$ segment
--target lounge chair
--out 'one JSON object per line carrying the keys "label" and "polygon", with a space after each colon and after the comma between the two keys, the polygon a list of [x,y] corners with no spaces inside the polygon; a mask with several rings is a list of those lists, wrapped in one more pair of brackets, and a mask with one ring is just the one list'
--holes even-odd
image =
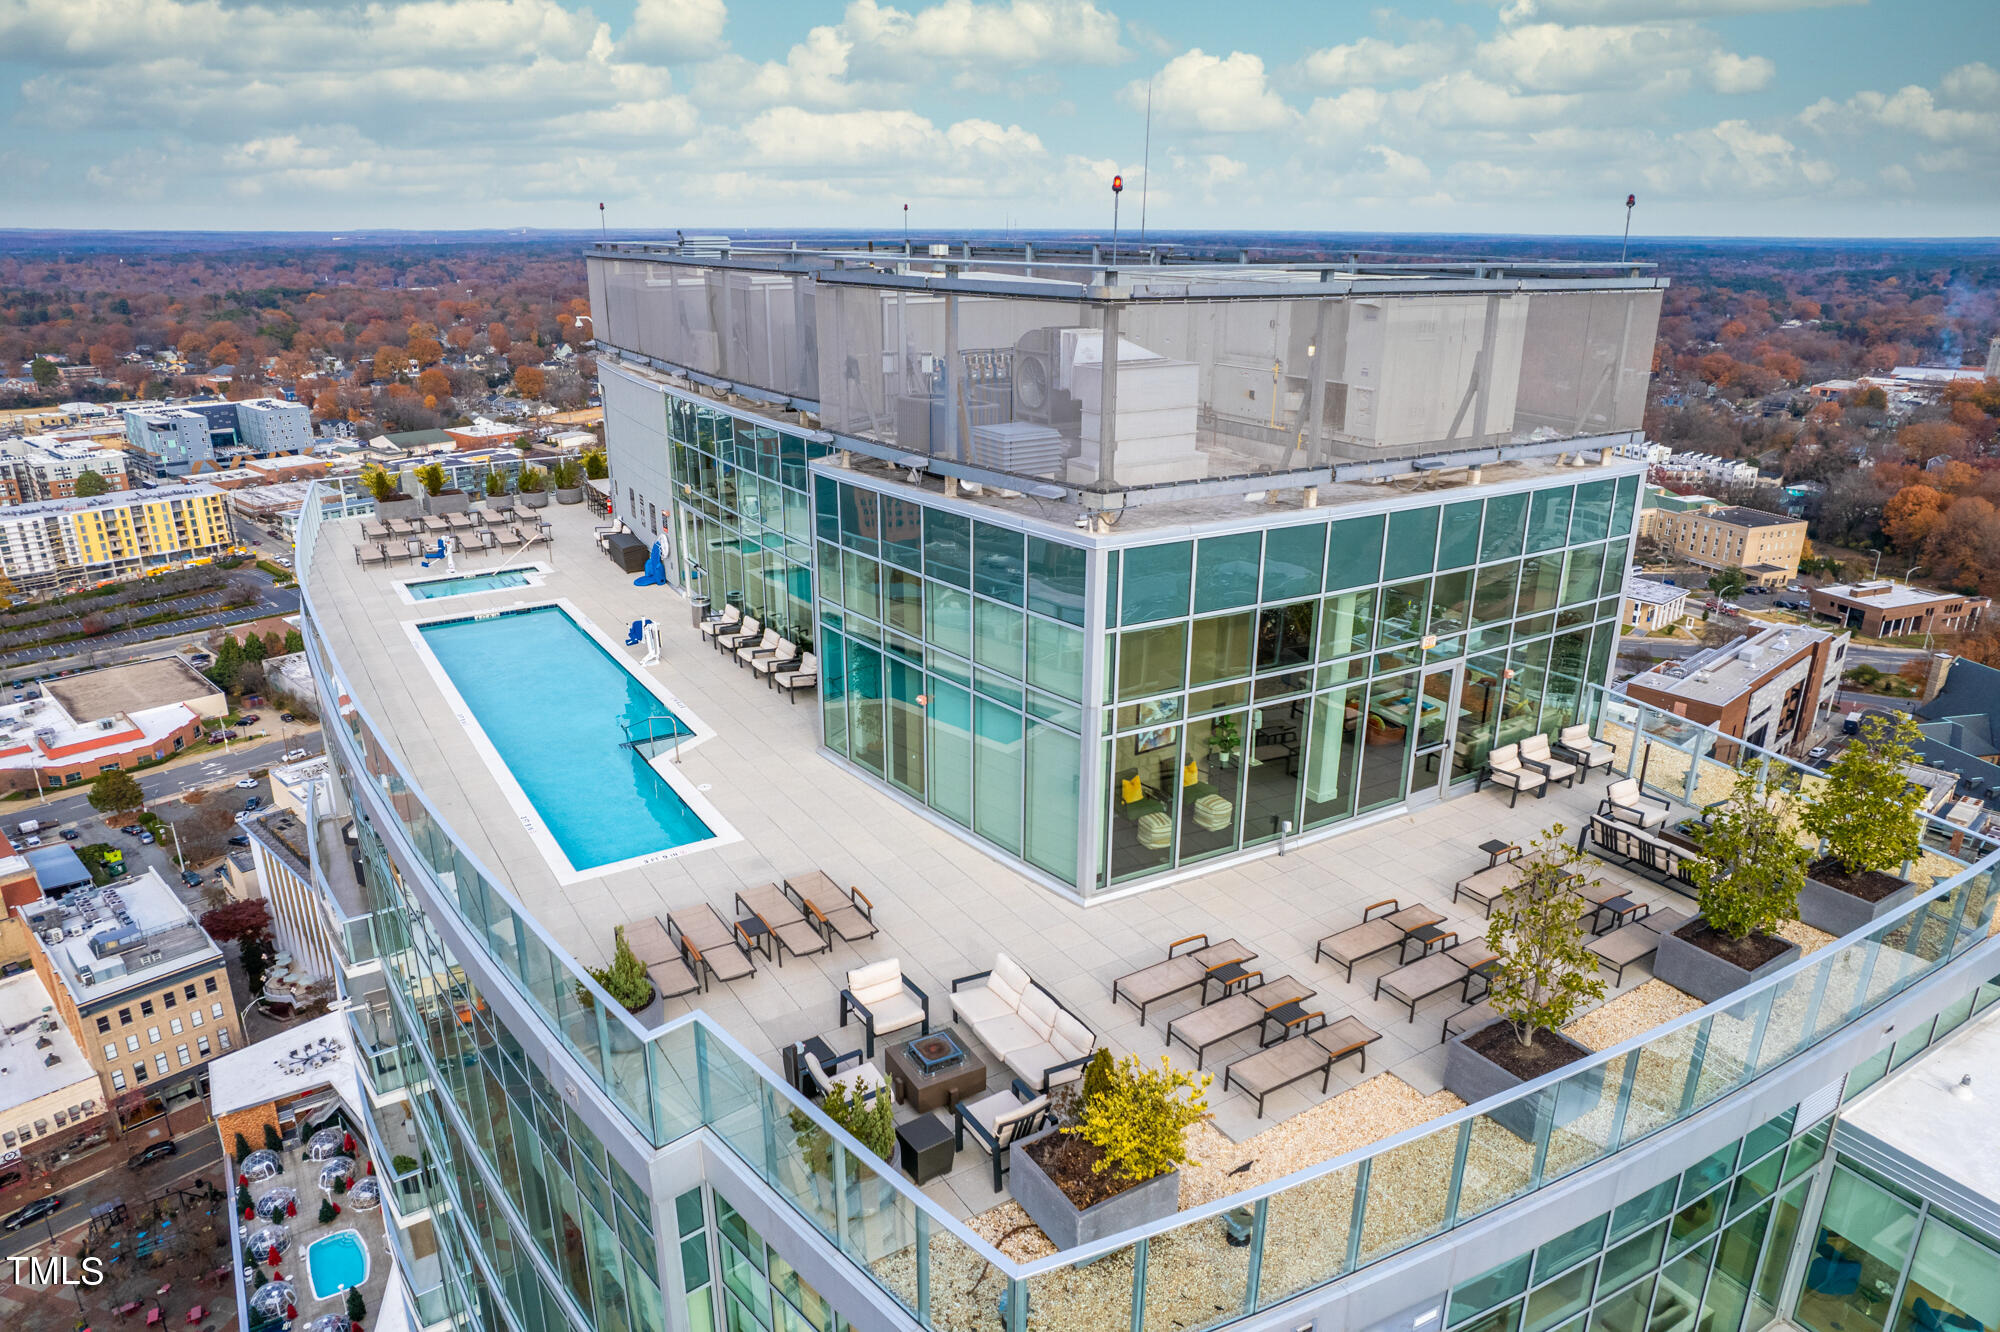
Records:
{"label": "lounge chair", "polygon": [[840,993],[840,1026],[845,1026],[850,1015],[859,1016],[866,1032],[866,1050],[872,1059],[876,1039],[921,1024],[921,1034],[928,1034],[928,996],[903,974],[898,959],[890,959],[847,972],[847,986]]}
{"label": "lounge chair", "polygon": [[1037,1131],[1046,1115],[1049,1099],[1015,1079],[1009,1088],[986,1095],[975,1101],[954,1103],[955,1150],[963,1150],[966,1131],[969,1127],[992,1160],[994,1190],[998,1192],[1002,1187],[1013,1143]]}
{"label": "lounge chair", "polygon": [[735,649],[734,655],[739,666],[776,653],[780,644],[784,641],[774,628],[766,628],[761,638],[754,643],[741,645]]}
{"label": "lounge chair", "polygon": [[1510,858],[1481,869],[1461,880],[1455,885],[1452,900],[1453,904],[1462,896],[1470,899],[1482,908],[1482,914],[1490,917],[1492,905],[1519,881],[1522,871],[1517,859],[1519,853],[1517,849]]}
{"label": "lounge chair", "polygon": [[768,677],[773,687],[784,690],[792,703],[796,704],[796,692],[801,689],[816,687],[818,682],[818,661],[815,653],[807,652],[802,655],[797,670],[776,670]]}
{"label": "lounge chair", "polygon": [[888,1088],[889,1082],[885,1074],[871,1062],[866,1061],[862,1050],[857,1048],[836,1057],[830,1065],[823,1062],[802,1046],[796,1054],[815,1099],[823,1099],[837,1087],[859,1096],[866,1104]]}
{"label": "lounge chair", "polygon": [[1461,989],[1462,1000],[1469,997],[1470,985],[1479,968],[1493,961],[1496,955],[1482,940],[1475,940],[1440,952],[1432,953],[1393,970],[1377,979],[1374,998],[1388,997],[1405,1005],[1409,1013],[1408,1021],[1413,1023],[1417,1007],[1422,1001],[1455,986]]}
{"label": "lounge chair", "polygon": [[462,532],[472,529],[475,525],[473,521],[466,513],[453,512],[444,515],[447,525],[453,530]]}
{"label": "lounge chair", "polygon": [[1561,782],[1567,787],[1574,786],[1579,768],[1554,756],[1547,736],[1535,734],[1526,737],[1518,743],[1522,766],[1543,773],[1550,783]]}
{"label": "lounge chair", "polygon": [[365,520],[360,525],[362,537],[369,541],[385,541],[393,535],[385,523]]}
{"label": "lounge chair", "polygon": [[1441,1029],[1440,1044],[1455,1037],[1466,1035],[1483,1027],[1498,1019],[1498,1013],[1489,1001],[1483,1000],[1458,1011],[1445,1019]]}
{"label": "lounge chair", "polygon": [[695,992],[699,987],[699,980],[665,926],[653,915],[627,923],[623,928],[625,943],[644,966],[661,999],[673,998]]}
{"label": "lounge chair", "polygon": [[1408,931],[1388,918],[1402,909],[1397,899],[1386,899],[1366,906],[1361,923],[1320,939],[1316,946],[1314,962],[1324,957],[1344,967],[1347,980],[1351,981],[1353,964],[1393,948],[1400,952]]}
{"label": "lounge chair", "polygon": [[781,966],[786,951],[795,956],[807,956],[829,949],[830,942],[810,919],[773,882],[737,892],[734,903],[739,914],[746,913],[757,920],[762,928],[762,938],[773,942],[766,948],[774,948],[776,959]]}
{"label": "lounge chair", "polygon": [[739,923],[732,927],[711,905],[704,903],[694,908],[668,913],[667,922],[690,962],[710,979],[728,982],[754,975],[756,968],[751,956],[753,945]]}
{"label": "lounge chair", "polygon": [[1523,765],[1518,743],[1496,748],[1489,754],[1485,771],[1475,781],[1475,791],[1489,781],[1510,791],[1510,808],[1517,804],[1519,794],[1524,791],[1533,792],[1539,799],[1545,794],[1548,778],[1545,773],[1528,769]]}
{"label": "lounge chair", "polygon": [[872,902],[856,887],[842,891],[823,871],[815,870],[784,881],[783,888],[807,916],[818,921],[822,930],[838,936],[844,943],[855,944],[873,936],[879,931],[872,918]]}
{"label": "lounge chair", "polygon": [[711,640],[720,652],[731,653],[743,646],[756,642],[762,636],[763,628],[761,620],[753,616],[745,616],[739,628],[733,632],[719,632]]}
{"label": "lounge chair", "polygon": [[[1122,997],[1138,1007],[1143,1027],[1148,1006],[1193,988],[1205,987],[1214,971],[1222,967],[1251,960],[1257,955],[1233,938],[1211,945],[1206,934],[1196,934],[1169,944],[1167,959],[1115,980],[1112,993],[1114,1004]],[[1177,953],[1183,946],[1199,943],[1197,947],[1185,953]]]}
{"label": "lounge chair", "polygon": [[721,613],[700,623],[697,627],[702,637],[712,639],[720,632],[732,632],[742,619],[741,609],[734,605],[726,605]]}
{"label": "lounge chair", "polygon": [[425,531],[434,534],[441,534],[449,530],[449,525],[442,515],[425,515],[421,522]]}
{"label": "lounge chair", "polygon": [[[1597,814],[1647,830],[1663,825],[1672,803],[1663,797],[1646,795],[1637,779],[1624,778],[1610,784],[1597,809]],[[1655,801],[1662,807],[1657,811],[1646,807],[1647,801]]]}
{"label": "lounge chair", "polygon": [[1614,971],[1614,985],[1622,984],[1623,972],[1626,967],[1653,955],[1658,949],[1662,936],[1641,921],[1633,921],[1603,935],[1591,939],[1585,946],[1598,960],[1598,964]]}
{"label": "lounge chair", "polygon": [[1168,1024],[1166,1042],[1169,1046],[1176,1038],[1197,1054],[1197,1069],[1202,1068],[1206,1047],[1256,1029],[1260,1034],[1272,1009],[1313,997],[1316,992],[1289,976],[1283,976],[1246,991],[1237,993],[1183,1015]]}
{"label": "lounge chair", "polygon": [[507,526],[491,533],[500,548],[506,550],[516,549],[524,543],[517,529],[511,526]]}
{"label": "lounge chair", "polygon": [[1317,1072],[1322,1074],[1322,1094],[1329,1088],[1332,1068],[1338,1060],[1358,1054],[1365,1074],[1367,1046],[1381,1036],[1354,1017],[1344,1017],[1337,1022],[1314,1030],[1297,1040],[1285,1040],[1229,1065],[1225,1074],[1225,1092],[1233,1083],[1257,1099],[1257,1117],[1261,1118],[1268,1095]]}
{"label": "lounge chair", "polygon": [[781,639],[775,651],[768,655],[751,659],[748,663],[759,678],[767,678],[777,671],[791,669],[798,663],[799,649],[795,643]]}
{"label": "lounge chair", "polygon": [[1691,914],[1674,908],[1656,907],[1644,914],[1638,922],[1654,932],[1662,935],[1675,931],[1693,919]]}
{"label": "lounge chair", "polygon": [[1591,736],[1588,726],[1575,725],[1562,728],[1555,743],[1556,751],[1580,768],[1585,779],[1593,768],[1602,766],[1609,774],[1616,759],[1616,751],[1612,746]]}

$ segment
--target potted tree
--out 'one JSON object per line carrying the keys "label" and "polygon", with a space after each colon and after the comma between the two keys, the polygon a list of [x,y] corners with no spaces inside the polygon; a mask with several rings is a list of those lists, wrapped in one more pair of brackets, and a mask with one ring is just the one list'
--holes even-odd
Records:
{"label": "potted tree", "polygon": [[433,461],[416,469],[414,475],[426,492],[425,508],[428,513],[436,515],[455,512],[462,513],[469,510],[469,497],[460,489],[451,486],[449,476],[441,464]]}
{"label": "potted tree", "polygon": [[[847,1083],[836,1083],[819,1104],[823,1113],[884,1161],[892,1160],[896,1145],[893,1102],[886,1086],[870,1097]],[[826,1210],[832,1210],[833,1138],[809,1116],[793,1110],[788,1117],[816,1199]],[[849,1155],[845,1180],[841,1182],[848,1192],[848,1215],[861,1216],[868,1210],[859,1194],[860,1164]]]}
{"label": "potted tree", "polygon": [[1180,1165],[1188,1161],[1185,1130],[1208,1116],[1206,1094],[1213,1076],[1176,1069],[1164,1055],[1156,1069],[1131,1054],[1114,1064],[1108,1051],[1100,1049],[1088,1067],[1069,1119],[1010,1146],[1013,1197],[1058,1248],[1069,1248],[1171,1215],[1179,1209]]}
{"label": "potted tree", "polygon": [[422,516],[422,503],[401,490],[399,476],[392,474],[379,464],[366,467],[361,474],[361,482],[375,502],[376,515],[380,520],[407,519]]}
{"label": "potted tree", "polygon": [[517,485],[519,503],[528,508],[539,509],[548,507],[549,499],[547,492],[548,474],[540,468],[525,465],[520,472]]}
{"label": "potted tree", "polygon": [[[615,1000],[632,1013],[639,1013],[651,1005],[655,992],[644,965],[634,954],[626,940],[623,926],[614,927],[614,954],[611,964],[604,968],[591,968],[589,974]],[[579,998],[587,998],[587,989],[578,986]]]}
{"label": "potted tree", "polygon": [[1842,937],[1913,899],[1920,887],[1895,872],[1922,854],[1921,789],[1909,781],[1906,770],[1918,757],[1911,744],[1918,730],[1906,714],[1872,715],[1863,719],[1859,736],[1849,742],[1826,768],[1826,783],[1799,819],[1806,831],[1820,839],[1823,855],[1808,866],[1798,905],[1799,916],[1807,925]]}
{"label": "potted tree", "polygon": [[605,451],[601,447],[589,450],[583,456],[584,475],[592,480],[608,480],[609,472]]}
{"label": "potted tree", "polygon": [[497,469],[490,469],[485,475],[483,486],[487,510],[500,511],[511,510],[513,501],[507,490],[507,479],[505,473]]}
{"label": "potted tree", "polygon": [[1688,831],[1702,855],[1687,862],[1688,876],[1697,888],[1701,914],[1661,939],[1654,961],[1654,977],[1708,1004],[1788,964],[1800,955],[1799,946],[1775,934],[1777,927],[1796,913],[1809,850],[1800,844],[1792,827],[1797,801],[1792,792],[1767,784],[1758,769],[1739,771],[1728,799],[1710,810],[1706,821]]}
{"label": "potted tree", "polygon": [[1227,767],[1236,764],[1241,748],[1241,735],[1240,724],[1235,716],[1224,716],[1211,721],[1208,742],[1211,753],[1217,764]]}
{"label": "potted tree", "polygon": [[[1578,921],[1578,888],[1596,886],[1577,867],[1588,862],[1584,852],[1565,842],[1563,825],[1552,825],[1520,859],[1517,879],[1492,906],[1486,943],[1497,954],[1487,997],[1500,1019],[1451,1041],[1446,1050],[1444,1085],[1470,1105],[1589,1057],[1592,1051],[1563,1035],[1560,1029],[1588,1003],[1602,998],[1605,987]],[[1577,1118],[1598,1103],[1602,1077],[1601,1065],[1592,1076],[1564,1081],[1553,1112],[1556,1126]],[[1490,1117],[1524,1139],[1535,1135],[1538,1107],[1533,1100],[1517,1100],[1495,1110]]]}
{"label": "potted tree", "polygon": [[566,505],[580,504],[583,500],[582,479],[582,469],[575,460],[564,458],[554,463],[550,470],[550,477],[554,488],[556,503]]}

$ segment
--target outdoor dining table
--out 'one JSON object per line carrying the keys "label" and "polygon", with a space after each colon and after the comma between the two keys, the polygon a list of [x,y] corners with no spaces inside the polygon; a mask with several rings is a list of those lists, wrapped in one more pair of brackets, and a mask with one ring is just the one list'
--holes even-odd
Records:
{"label": "outdoor dining table", "polygon": [[118,1316],[127,1316],[141,1307],[141,1302],[134,1300],[116,1307],[111,1311]]}

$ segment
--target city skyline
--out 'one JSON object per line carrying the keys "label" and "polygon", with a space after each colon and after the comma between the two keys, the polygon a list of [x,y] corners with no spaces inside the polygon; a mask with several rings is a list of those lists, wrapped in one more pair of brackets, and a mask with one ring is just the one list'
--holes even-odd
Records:
{"label": "city skyline", "polygon": [[713,0],[457,0],[339,6],[152,0],[116,6],[17,0],[0,13],[0,111],[15,130],[0,159],[14,183],[0,226],[156,229],[591,226],[603,200],[611,230],[711,223],[898,229],[907,202],[916,228],[1104,226],[1110,175],[1126,175],[1125,221],[1170,231],[1252,220],[1258,228],[1617,234],[1627,192],[1639,195],[1634,231],[1654,235],[1942,236],[1987,233],[2000,190],[2000,62],[1974,4],[1935,4],[1919,14],[1836,0],[1535,0],[1278,13],[1072,0],[799,6]]}

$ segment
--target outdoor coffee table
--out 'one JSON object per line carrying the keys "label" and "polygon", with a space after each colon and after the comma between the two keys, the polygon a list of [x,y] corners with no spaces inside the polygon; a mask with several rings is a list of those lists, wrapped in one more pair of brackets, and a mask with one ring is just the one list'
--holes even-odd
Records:
{"label": "outdoor coffee table", "polygon": [[895,1128],[901,1168],[919,1185],[949,1172],[955,1156],[955,1130],[936,1113],[927,1113]]}
{"label": "outdoor coffee table", "polygon": [[971,1051],[970,1040],[953,1028],[946,1028],[917,1038],[896,1040],[887,1044],[885,1060],[899,1102],[920,1112],[946,1108],[984,1091],[989,1070]]}

